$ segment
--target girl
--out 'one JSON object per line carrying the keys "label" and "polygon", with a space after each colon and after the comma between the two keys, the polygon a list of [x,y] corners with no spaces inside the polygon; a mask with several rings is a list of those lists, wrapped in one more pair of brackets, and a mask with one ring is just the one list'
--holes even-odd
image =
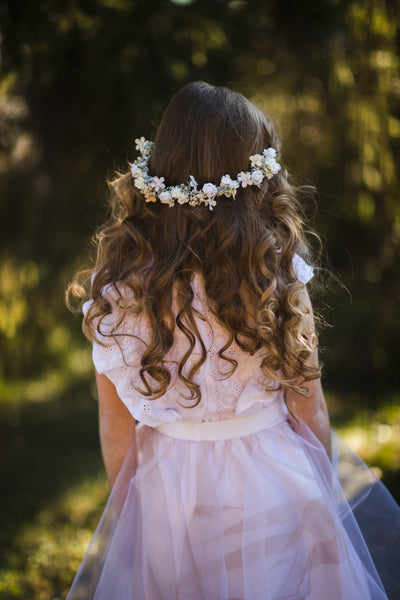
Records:
{"label": "girl", "polygon": [[[92,340],[98,390],[101,445],[112,494],[67,600],[94,598],[105,600],[170,600],[178,598],[195,600],[384,599],[400,589],[386,574],[388,548],[393,561],[399,557],[398,525],[400,512],[382,485],[376,482],[365,465],[351,471],[351,486],[347,486],[353,506],[346,499],[331,463],[331,437],[327,410],[321,387],[314,319],[306,285],[313,276],[296,198],[280,164],[279,141],[270,121],[240,94],[200,82],[187,85],[174,96],[162,119],[154,145],[143,138],[137,140],[138,157],[126,174],[119,175],[111,184],[115,194],[113,223],[101,231],[89,298],[84,305],[84,332]],[[369,518],[366,542],[355,517],[362,525],[374,498],[390,517],[390,528],[380,521],[375,530]],[[78,275],[70,290],[76,297],[87,299]]]}

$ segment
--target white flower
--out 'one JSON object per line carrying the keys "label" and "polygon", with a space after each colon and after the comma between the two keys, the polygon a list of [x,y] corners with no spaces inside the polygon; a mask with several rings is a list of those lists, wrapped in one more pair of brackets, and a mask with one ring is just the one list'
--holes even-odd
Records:
{"label": "white flower", "polygon": [[267,158],[275,158],[276,156],[276,151],[274,148],[270,147],[268,149],[264,149],[263,152],[264,157]]}
{"label": "white flower", "polygon": [[278,173],[281,168],[282,167],[278,164],[276,160],[272,158],[273,159],[266,159],[265,162],[264,169],[263,169],[268,179],[270,179],[277,173]]}
{"label": "white flower", "polygon": [[183,204],[187,203],[189,199],[186,190],[181,186],[175,186],[171,188],[171,194],[173,198],[177,200],[179,204]]}
{"label": "white flower", "polygon": [[135,185],[139,190],[143,190],[146,186],[147,185],[146,182],[145,177],[141,175],[137,176],[136,176],[134,180]]}
{"label": "white flower", "polygon": [[150,184],[153,189],[154,187],[155,192],[159,192],[161,190],[165,188],[165,184],[163,182],[165,181],[164,177],[159,177],[155,176],[151,178]]}
{"label": "white flower", "polygon": [[172,186],[170,192],[173,198],[177,198],[181,192],[181,190],[179,186]]}
{"label": "white flower", "polygon": [[219,195],[223,195],[227,197],[235,197],[237,189],[240,185],[238,181],[236,180],[232,180],[230,176],[228,175],[224,175],[221,179],[221,185],[219,191]]}
{"label": "white flower", "polygon": [[191,175],[190,176],[190,187],[197,190],[198,186],[198,184],[195,178]]}
{"label": "white flower", "polygon": [[139,151],[142,156],[142,158],[146,161],[149,159],[154,145],[153,142],[146,140],[142,135],[142,137],[135,140],[136,145],[136,149]]}
{"label": "white flower", "polygon": [[138,173],[140,169],[139,168],[137,164],[133,163],[132,165],[131,163],[131,173],[134,178]]}
{"label": "white flower", "polygon": [[250,161],[253,168],[256,167],[261,167],[263,164],[263,156],[260,154],[255,154],[257,155],[250,156]]}
{"label": "white flower", "polygon": [[135,139],[136,149],[140,151],[140,152],[144,149],[145,149],[148,142],[147,141],[144,137],[143,135],[141,138],[139,138]]}
{"label": "white flower", "polygon": [[250,172],[243,172],[243,171],[239,173],[237,177],[238,181],[241,182],[242,187],[244,188],[248,185],[253,185],[253,183]]}
{"label": "white flower", "polygon": [[175,203],[170,192],[168,191],[163,191],[158,196],[162,204],[168,204],[169,206],[173,206]]}
{"label": "white flower", "polygon": [[270,165],[271,171],[275,174],[279,172],[281,168],[280,164],[276,161],[274,160]]}
{"label": "white flower", "polygon": [[238,182],[233,181],[229,175],[224,175],[221,179],[221,186],[231,186]]}
{"label": "white flower", "polygon": [[210,183],[205,183],[202,188],[202,192],[205,194],[208,199],[208,200],[212,200],[216,195],[218,193],[218,189],[217,188],[214,184]]}
{"label": "white flower", "polygon": [[216,205],[217,204],[215,199],[211,198],[208,198],[205,203],[208,208],[209,208],[211,212]]}
{"label": "white flower", "polygon": [[261,170],[256,170],[251,173],[251,177],[253,184],[258,185],[256,186],[260,187],[264,178],[264,175]]}

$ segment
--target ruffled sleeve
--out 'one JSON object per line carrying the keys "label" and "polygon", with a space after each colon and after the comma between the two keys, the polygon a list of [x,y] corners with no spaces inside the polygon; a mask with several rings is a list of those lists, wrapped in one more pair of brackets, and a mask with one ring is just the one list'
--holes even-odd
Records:
{"label": "ruffled sleeve", "polygon": [[298,280],[302,283],[306,284],[313,278],[314,274],[314,269],[309,265],[296,253],[293,257],[293,268]]}
{"label": "ruffled sleeve", "polygon": [[[119,296],[115,290],[108,289],[103,292],[103,297],[109,301],[112,311],[101,320],[99,331],[95,331],[92,355],[95,368],[99,374],[104,374],[114,385],[120,398],[135,419],[149,426],[157,426],[180,418],[176,410],[170,410],[159,402],[153,401],[142,395],[138,389],[143,387],[140,377],[141,359],[149,341],[150,332],[147,320],[144,314],[130,315],[120,324],[120,309],[118,305]],[[89,309],[93,300],[88,300],[83,306],[84,315]],[[116,324],[118,324],[118,333],[114,332]]]}

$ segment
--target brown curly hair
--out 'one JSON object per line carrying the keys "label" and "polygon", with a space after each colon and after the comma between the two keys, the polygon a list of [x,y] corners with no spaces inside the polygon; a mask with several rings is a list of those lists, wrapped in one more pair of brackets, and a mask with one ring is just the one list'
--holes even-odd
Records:
{"label": "brown curly hair", "polygon": [[[188,348],[178,365],[178,375],[188,389],[194,406],[201,400],[201,389],[192,379],[206,359],[206,349],[196,324],[196,318],[205,318],[193,308],[194,293],[191,284],[194,273],[201,273],[205,291],[214,315],[230,335],[227,342],[218,353],[229,365],[227,376],[235,370],[237,362],[224,354],[233,342],[252,355],[262,347],[264,351],[260,366],[266,382],[266,389],[292,389],[301,394],[308,393],[304,382],[320,377],[320,368],[308,360],[316,347],[316,336],[307,323],[308,310],[301,298],[304,287],[297,279],[293,269],[293,259],[295,252],[308,259],[302,218],[298,209],[297,190],[288,183],[285,173],[281,171],[270,180],[265,180],[259,189],[255,186],[238,189],[236,199],[220,197],[213,212],[204,206],[176,205],[172,208],[160,203],[146,203],[129,173],[119,173],[110,184],[112,192],[112,220],[97,235],[97,261],[93,268],[76,274],[69,288],[69,295],[84,300],[90,297],[93,301],[83,321],[84,332],[92,340],[100,330],[102,321],[113,309],[102,293],[110,283],[121,294],[117,283],[122,283],[132,292],[111,335],[117,341],[119,328],[128,310],[146,314],[150,323],[152,337],[141,358],[140,376],[143,385],[139,392],[153,399],[165,394],[172,376],[162,360],[174,343],[174,328],[179,328],[187,338]],[[167,186],[187,182],[192,174],[201,187],[206,182],[218,183],[224,174],[234,175],[249,168],[249,157],[269,147],[275,148],[279,156],[280,143],[271,121],[242,95],[225,88],[198,82],[186,85],[173,98],[165,112],[158,130],[150,163],[150,173],[164,177]],[[184,368],[198,340],[203,353],[187,374]],[[178,314],[172,312],[172,290],[176,291]],[[81,282],[91,280],[90,291]]]}

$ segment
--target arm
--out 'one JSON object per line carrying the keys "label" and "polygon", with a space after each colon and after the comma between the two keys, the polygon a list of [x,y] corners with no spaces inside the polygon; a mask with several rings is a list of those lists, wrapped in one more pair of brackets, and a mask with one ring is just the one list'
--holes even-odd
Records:
{"label": "arm", "polygon": [[[288,408],[294,415],[304,421],[314,434],[320,441],[324,447],[329,457],[331,457],[331,447],[330,424],[328,412],[322,388],[320,378],[304,383],[309,390],[308,396],[302,396],[296,393],[292,390],[287,390],[285,396],[285,401]],[[314,319],[312,307],[307,290],[304,287],[304,294],[301,299],[308,308],[309,312],[307,316],[307,325],[314,330]],[[318,360],[317,349],[309,358],[310,364],[318,365]]]}
{"label": "arm", "polygon": [[108,479],[111,487],[113,486],[128,450],[135,438],[135,421],[119,397],[115,388],[111,381],[104,375],[96,373],[96,380],[98,392],[99,404],[99,428],[101,449]]}

